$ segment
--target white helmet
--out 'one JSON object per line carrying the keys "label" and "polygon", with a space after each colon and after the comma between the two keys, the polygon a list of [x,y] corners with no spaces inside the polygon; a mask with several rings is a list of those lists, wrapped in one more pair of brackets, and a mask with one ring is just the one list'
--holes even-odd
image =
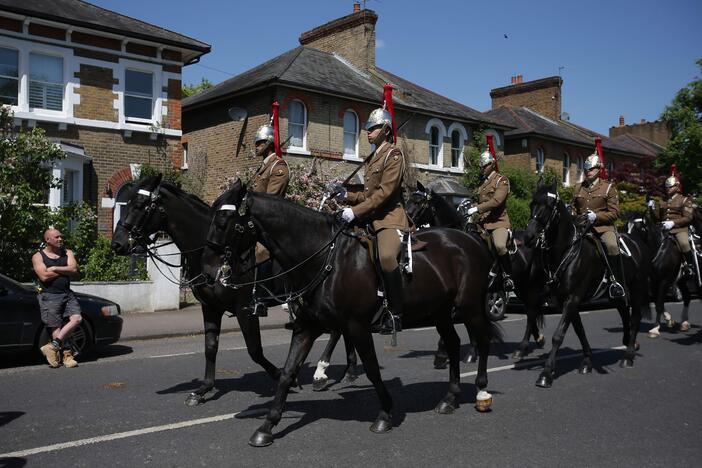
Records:
{"label": "white helmet", "polygon": [[484,167],[495,162],[495,160],[493,156],[489,150],[486,150],[480,155],[479,159],[479,163],[480,167]]}
{"label": "white helmet", "polygon": [[679,184],[680,183],[678,179],[674,176],[669,176],[665,181],[665,188],[667,189]]}
{"label": "white helmet", "polygon": [[257,132],[256,132],[254,140],[254,144],[264,140],[270,143],[274,143],[274,129],[272,125],[267,124],[258,128]]}
{"label": "white helmet", "polygon": [[378,108],[372,111],[364,128],[367,130],[369,130],[377,126],[392,126],[392,116],[389,111],[384,108]]}
{"label": "white helmet", "polygon": [[592,169],[601,167],[600,160],[598,155],[595,151],[595,153],[593,153],[587,157],[584,163],[584,167],[585,171],[588,171]]}

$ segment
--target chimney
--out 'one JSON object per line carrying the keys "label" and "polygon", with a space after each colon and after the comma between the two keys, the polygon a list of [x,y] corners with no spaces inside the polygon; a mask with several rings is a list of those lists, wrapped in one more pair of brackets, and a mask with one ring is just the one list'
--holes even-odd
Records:
{"label": "chimney", "polygon": [[640,124],[644,124],[646,123],[646,119],[641,119]]}
{"label": "chimney", "polygon": [[625,126],[625,119],[623,115],[620,115],[619,118],[619,126],[621,127]]}
{"label": "chimney", "polygon": [[561,89],[563,82],[561,77],[557,76],[553,76],[537,80],[523,82],[523,75],[517,75],[512,77],[512,84],[499,88],[492,89],[490,93],[492,100],[492,108],[494,109],[503,105],[522,107],[526,107],[550,119],[557,120],[561,119]]}
{"label": "chimney", "polygon": [[330,53],[336,53],[355,66],[363,70],[375,69],[375,54],[376,44],[375,27],[378,17],[374,11],[366,9],[360,10],[360,3],[354,3],[354,13],[329,22],[301,34],[299,40],[301,45]]}

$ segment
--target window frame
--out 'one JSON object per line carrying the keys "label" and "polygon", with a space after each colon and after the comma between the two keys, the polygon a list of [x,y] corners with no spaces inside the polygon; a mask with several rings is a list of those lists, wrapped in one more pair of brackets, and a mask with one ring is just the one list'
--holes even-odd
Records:
{"label": "window frame", "polygon": [[[425,132],[428,136],[427,143],[428,143],[427,162],[427,167],[433,169],[444,168],[444,139],[446,135],[446,128],[441,120],[437,118],[432,118],[426,123]],[[431,142],[431,133],[433,128],[436,128],[438,137],[437,153],[436,158],[436,163],[432,163],[431,158],[432,145]]]}
{"label": "window frame", "polygon": [[[156,121],[156,96],[155,87],[156,73],[151,70],[147,70],[132,66],[125,66],[123,75],[124,81],[124,89],[122,99],[122,110],[124,117],[124,121],[129,123],[146,124],[154,124]],[[138,99],[146,99],[145,97],[135,94],[131,94],[127,89],[127,83],[126,76],[128,71],[151,75],[151,94],[150,101],[151,117],[147,118],[128,116],[126,112],[126,103],[127,97],[130,97]]]}
{"label": "window frame", "polygon": [[585,173],[584,164],[585,166],[585,157],[581,155],[577,157],[576,162],[576,179],[577,183],[581,183],[584,181]]}
{"label": "window frame", "polygon": [[21,76],[21,54],[19,48],[5,46],[4,44],[0,44],[0,49],[4,49],[6,50],[15,52],[17,60],[17,76],[15,77],[10,76],[6,75],[0,75],[1,79],[16,80],[17,84],[16,104],[6,104],[0,103],[4,105],[8,105],[12,107],[18,107],[20,103],[21,86],[22,82]]}
{"label": "window frame", "polygon": [[[39,50],[30,50],[27,56],[27,72],[26,76],[27,84],[27,106],[30,111],[39,111],[39,113],[50,112],[64,114],[65,112],[66,101],[65,97],[66,93],[66,57],[62,54],[51,53]],[[31,78],[32,70],[32,55],[38,56],[49,57],[60,59],[61,78],[60,83],[36,80]],[[30,90],[33,82],[42,84],[45,90],[47,85],[51,85],[55,86],[60,85],[61,89],[61,109],[53,109],[46,107],[33,107],[31,104],[31,97]],[[47,103],[45,98],[42,99],[45,106]]]}
{"label": "window frame", "polygon": [[[298,126],[302,126],[302,146],[297,146],[293,145],[293,138],[290,139],[290,144],[288,149],[291,149],[301,151],[307,151],[307,110],[306,106],[304,102],[298,99],[292,99],[288,105],[288,136],[292,135],[291,128],[292,125]],[[303,119],[302,124],[296,122],[294,124],[291,117],[292,115],[292,107],[294,103],[298,103],[302,106],[303,114]]]}
{"label": "window frame", "polygon": [[[359,150],[360,128],[360,120],[357,113],[351,109],[347,109],[344,113],[342,117],[342,154],[344,159],[359,159]],[[354,145],[354,153],[346,153],[346,135],[351,135],[351,132],[347,131],[346,126],[346,114],[352,114],[355,120]]]}
{"label": "window frame", "polygon": [[[464,158],[463,154],[467,143],[469,140],[469,133],[464,126],[464,125],[458,122],[454,122],[449,127],[447,131],[450,140],[451,162],[449,169],[463,171],[464,167]],[[455,167],[453,164],[453,151],[456,149],[453,145],[453,137],[454,132],[458,132],[459,136],[459,145],[458,163]]]}
{"label": "window frame", "polygon": [[570,186],[570,168],[571,162],[569,154],[564,151],[562,159],[563,165],[562,169],[563,183],[564,186]]}
{"label": "window frame", "polygon": [[536,168],[536,174],[540,174],[544,171],[546,157],[545,152],[542,147],[538,147],[536,150],[535,162]]}

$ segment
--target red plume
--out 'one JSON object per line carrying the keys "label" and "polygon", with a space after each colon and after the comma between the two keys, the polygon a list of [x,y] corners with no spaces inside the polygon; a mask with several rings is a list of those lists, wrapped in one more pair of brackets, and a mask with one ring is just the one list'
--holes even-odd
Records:
{"label": "red plume", "polygon": [[395,118],[394,109],[392,98],[392,85],[388,83],[384,85],[384,99],[386,108],[391,115],[392,119],[393,139],[396,144],[397,141],[397,135]]}
{"label": "red plume", "polygon": [[606,179],[608,175],[606,170],[603,151],[601,138],[597,137],[595,140],[596,151],[598,155],[600,163],[600,178]]}
{"label": "red plume", "polygon": [[493,140],[493,135],[487,133],[486,138],[488,147],[491,155],[493,156],[494,160],[495,167],[495,171],[499,172],[496,153],[495,152]]}
{"label": "red plume", "polygon": [[279,123],[279,104],[276,100],[272,105],[272,110],[274,134],[274,144],[275,152],[278,157],[282,157],[282,151],[280,146]]}
{"label": "red plume", "polygon": [[676,164],[672,164],[671,167],[671,176],[674,176],[678,181],[680,186],[680,190],[681,192],[683,191],[683,187],[681,182],[678,170]]}

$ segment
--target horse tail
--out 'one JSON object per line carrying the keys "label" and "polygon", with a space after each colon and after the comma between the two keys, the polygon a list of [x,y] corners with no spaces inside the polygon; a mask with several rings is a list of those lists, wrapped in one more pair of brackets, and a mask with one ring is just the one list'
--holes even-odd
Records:
{"label": "horse tail", "polygon": [[536,319],[536,323],[539,330],[543,330],[545,326],[545,315],[542,310],[537,311]]}

